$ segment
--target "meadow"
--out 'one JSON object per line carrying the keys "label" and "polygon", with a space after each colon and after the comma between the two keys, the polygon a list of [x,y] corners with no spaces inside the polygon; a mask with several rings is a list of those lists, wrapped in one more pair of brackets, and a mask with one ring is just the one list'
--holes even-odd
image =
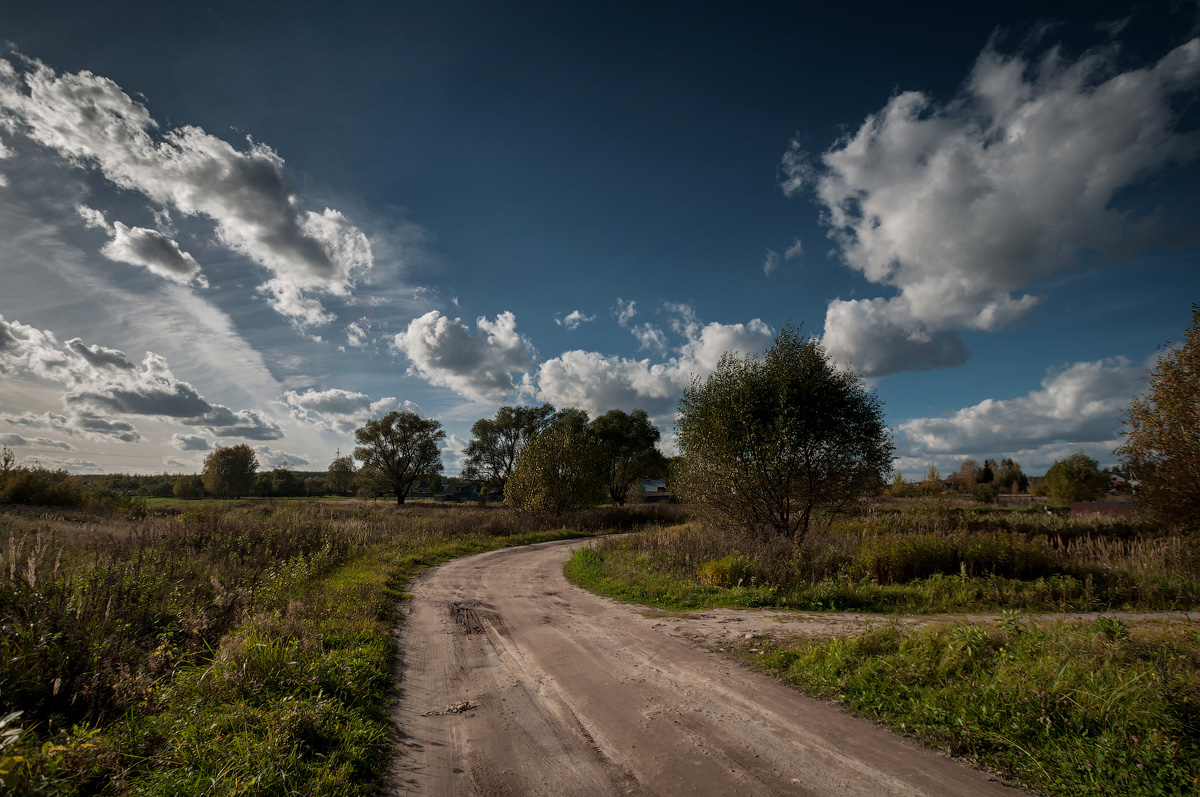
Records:
{"label": "meadow", "polygon": [[678,517],[671,507],[588,510],[553,518],[514,514],[501,508],[424,504],[403,507],[359,501],[96,502],[76,508],[6,507],[0,513],[0,783],[11,794],[264,795],[373,795],[391,751],[388,712],[398,660],[394,631],[406,583],[423,568],[446,559],[497,548],[666,522]]}
{"label": "meadow", "polygon": [[[1200,542],[1189,536],[1172,536],[1135,521],[1077,520],[1044,512],[963,508],[933,499],[904,510],[883,510],[840,519],[802,542],[745,536],[691,522],[600,542],[575,552],[566,574],[578,584],[610,596],[670,610],[725,607],[852,611],[878,615],[868,630],[838,639],[754,638],[726,647],[724,651],[797,687],[993,771],[1036,792],[1056,795],[1193,794],[1200,790],[1200,629],[1188,619],[1144,619],[1112,613],[1196,609],[1200,604]],[[931,613],[936,619],[920,628],[900,628],[889,617]],[[1061,612],[1098,612],[1094,619],[1076,622],[1052,616]],[[967,621],[953,615],[989,613],[994,619]]]}

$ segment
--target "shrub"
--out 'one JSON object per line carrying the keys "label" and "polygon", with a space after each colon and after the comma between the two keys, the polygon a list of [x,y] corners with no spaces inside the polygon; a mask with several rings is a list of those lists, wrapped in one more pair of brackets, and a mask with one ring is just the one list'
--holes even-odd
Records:
{"label": "shrub", "polygon": [[992,483],[978,484],[972,491],[972,496],[976,501],[986,504],[992,504],[996,502],[997,494],[995,486]]}
{"label": "shrub", "polygon": [[730,554],[721,558],[705,562],[697,568],[697,576],[701,583],[724,588],[729,588],[750,583],[753,576],[753,567],[750,558],[735,551]]}

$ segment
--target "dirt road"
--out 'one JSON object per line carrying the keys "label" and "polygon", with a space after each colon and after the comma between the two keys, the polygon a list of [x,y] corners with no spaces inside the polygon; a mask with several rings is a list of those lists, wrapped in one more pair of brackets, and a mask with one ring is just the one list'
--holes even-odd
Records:
{"label": "dirt road", "polygon": [[428,572],[416,583],[403,634],[403,691],[394,716],[401,738],[389,785],[393,794],[450,795],[905,795],[1020,795],[979,772],[800,694],[771,679],[731,663],[697,643],[691,635],[753,634],[760,623],[774,623],[773,615],[707,612],[697,618],[653,617],[636,607],[594,596],[567,583],[561,569],[576,541],[502,550],[457,560]]}

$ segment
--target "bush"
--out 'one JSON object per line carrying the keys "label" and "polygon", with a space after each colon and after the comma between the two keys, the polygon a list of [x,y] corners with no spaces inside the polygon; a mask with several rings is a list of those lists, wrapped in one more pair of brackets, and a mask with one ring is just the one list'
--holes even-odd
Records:
{"label": "bush", "polygon": [[995,486],[990,483],[977,485],[972,491],[972,496],[978,503],[991,504],[996,503],[997,493]]}

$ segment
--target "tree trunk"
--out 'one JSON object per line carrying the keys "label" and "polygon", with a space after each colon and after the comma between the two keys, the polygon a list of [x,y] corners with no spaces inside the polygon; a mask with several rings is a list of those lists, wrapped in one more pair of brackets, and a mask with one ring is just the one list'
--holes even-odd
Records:
{"label": "tree trunk", "polygon": [[403,491],[397,491],[397,498],[396,500],[397,506],[403,505],[405,501],[405,497]]}

